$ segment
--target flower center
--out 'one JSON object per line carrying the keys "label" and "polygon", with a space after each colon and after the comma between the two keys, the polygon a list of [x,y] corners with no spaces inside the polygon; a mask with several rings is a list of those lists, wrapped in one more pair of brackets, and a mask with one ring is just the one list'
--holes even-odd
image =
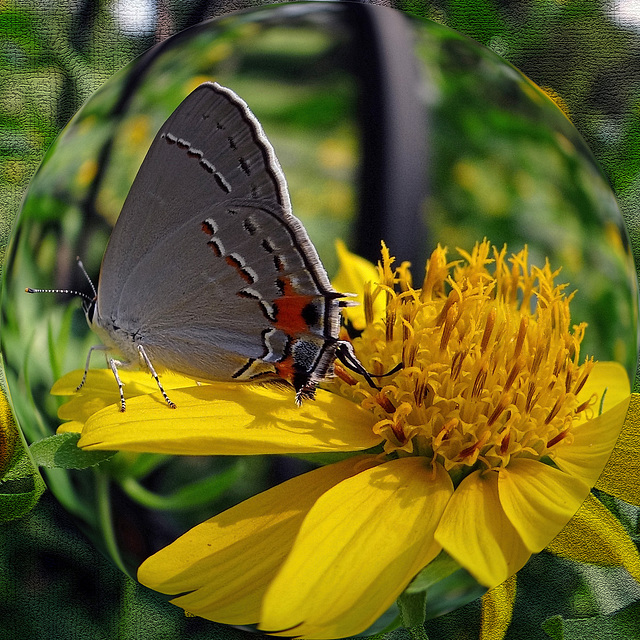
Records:
{"label": "flower center", "polygon": [[[392,376],[378,378],[379,392],[337,366],[339,393],[359,402],[379,418],[373,430],[383,438],[386,454],[427,456],[442,463],[449,472],[472,466],[491,468],[506,466],[514,455],[535,458],[554,455],[556,448],[571,442],[571,425],[584,420],[596,397],[584,401],[577,399],[594,365],[592,357],[579,365],[580,346],[587,324],[570,325],[569,304],[575,292],[565,295],[566,284],[553,284],[560,270],[552,271],[547,260],[543,268],[528,265],[527,247],[507,259],[506,245],[500,252],[486,240],[476,245],[471,253],[457,249],[463,259],[448,263],[446,259],[447,250],[438,246],[429,259],[421,289],[413,289],[407,262],[392,270],[393,259],[384,245],[378,283],[365,289],[366,328],[352,343],[364,367],[377,376],[402,362],[403,368]],[[386,296],[386,310],[383,318],[375,318],[373,302],[379,296]]]}

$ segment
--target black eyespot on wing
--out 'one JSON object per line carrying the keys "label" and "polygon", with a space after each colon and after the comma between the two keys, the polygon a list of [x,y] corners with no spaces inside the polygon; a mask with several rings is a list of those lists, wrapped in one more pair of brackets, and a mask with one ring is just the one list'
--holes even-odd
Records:
{"label": "black eyespot on wing", "polygon": [[314,302],[309,302],[302,310],[302,316],[308,327],[312,327],[318,325],[320,321],[320,314],[316,305]]}

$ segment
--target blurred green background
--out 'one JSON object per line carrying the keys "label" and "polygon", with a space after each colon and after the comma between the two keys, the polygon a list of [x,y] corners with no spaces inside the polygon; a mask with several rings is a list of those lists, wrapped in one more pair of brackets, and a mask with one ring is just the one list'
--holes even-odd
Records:
{"label": "blurred green background", "polygon": [[[615,191],[635,248],[640,249],[638,234],[640,170],[640,14],[625,11],[625,3],[555,1],[481,2],[403,2],[393,6],[451,27],[494,50],[540,85],[567,115],[594,152]],[[256,4],[195,2],[52,2],[46,5],[11,1],[0,4],[0,205],[2,209],[0,236],[5,241],[27,185],[56,136],[89,96],[131,59],[176,32],[209,17]],[[221,633],[241,636],[242,632],[222,632],[214,625],[188,618],[126,578],[78,533],[78,527],[47,493],[34,512],[22,520],[4,525],[0,540],[0,638],[214,638]],[[303,139],[296,149],[279,144],[279,129],[292,125],[291,113],[280,115],[270,102],[268,93],[249,96],[250,86],[232,85],[254,109],[272,116],[268,131],[283,165],[286,160],[301,171],[286,174],[292,189],[302,194],[299,213],[330,269],[329,248],[333,235],[349,234],[348,219],[354,203],[342,184],[353,175],[357,141],[354,132],[339,114],[353,97],[348,81],[338,78],[323,107],[313,112],[316,139]],[[554,560],[542,554],[522,571],[522,593],[508,638],[533,640],[549,637],[539,625],[557,612],[574,618],[620,612],[640,598],[640,590],[623,572],[600,571]],[[455,177],[461,188],[452,191],[450,207],[481,207],[495,211],[496,232],[503,224],[499,185],[505,182],[499,171],[484,173],[471,154],[468,164],[441,167]],[[101,255],[92,246],[104,246],[108,230],[96,223],[95,237],[90,242],[80,222],[67,231],[79,244],[44,243],[28,273],[36,278],[42,265],[56,257],[69,264],[80,245],[94,275]],[[429,638],[476,638],[480,607],[475,603],[429,623]],[[107,185],[120,185],[129,172],[126,163],[113,163],[104,190],[92,196],[97,220],[109,217],[123,195]],[[77,171],[76,186],[81,199],[95,174],[89,158],[91,150],[84,147],[77,152],[88,156],[67,158]],[[326,165],[318,183],[304,184],[304,165],[309,162],[308,148]],[[143,155],[145,122],[133,119],[123,134]],[[229,59],[229,74],[233,73],[232,43],[223,42],[207,56]],[[446,218],[441,216],[438,241],[466,246],[472,238],[447,237]],[[304,216],[318,207],[331,214],[331,233],[323,240],[324,217]],[[506,122],[505,141],[477,137],[478,150],[503,143],[514,133]],[[40,200],[38,212],[44,229],[56,206]],[[632,510],[622,515],[629,530],[638,532],[637,513]],[[322,40],[305,40],[311,57],[322,51]],[[242,53],[259,61],[269,50],[268,40],[261,49]],[[151,104],[157,99],[152,88],[139,94]],[[439,133],[456,141],[460,131],[439,129]],[[554,229],[543,223],[537,228],[553,237]],[[291,98],[298,104],[309,96],[302,91]],[[467,103],[467,119],[474,119],[474,103]],[[93,129],[97,146],[101,142],[99,129]],[[636,629],[620,637],[640,637]],[[72,322],[69,312],[59,322]],[[616,616],[606,622],[616,628]],[[473,189],[478,182],[490,188]],[[605,297],[598,304],[612,306]],[[55,182],[46,193],[55,193]],[[168,75],[166,82],[180,82]],[[135,541],[136,530],[127,532]]]}

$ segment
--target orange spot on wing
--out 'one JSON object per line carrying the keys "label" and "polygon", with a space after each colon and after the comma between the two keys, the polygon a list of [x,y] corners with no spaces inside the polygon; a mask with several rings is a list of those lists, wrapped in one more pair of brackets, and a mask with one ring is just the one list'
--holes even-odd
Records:
{"label": "orange spot on wing", "polygon": [[224,258],[228,265],[234,268],[243,280],[244,280],[249,284],[253,284],[254,280],[249,273],[244,270],[242,265],[237,259],[230,255],[229,255]]}
{"label": "orange spot on wing", "polygon": [[276,299],[274,303],[277,309],[275,326],[289,335],[296,335],[308,331],[308,325],[303,316],[303,311],[306,306],[314,300],[315,296],[297,294],[289,278],[281,278],[283,292],[282,296]]}
{"label": "orange spot on wing", "polygon": [[236,270],[240,270],[241,266],[237,259],[230,255],[229,255],[225,257],[225,261],[226,261],[228,265],[236,269]]}
{"label": "orange spot on wing", "polygon": [[279,362],[274,365],[277,373],[279,377],[292,383],[294,375],[294,361],[292,356],[287,356],[285,359]]}

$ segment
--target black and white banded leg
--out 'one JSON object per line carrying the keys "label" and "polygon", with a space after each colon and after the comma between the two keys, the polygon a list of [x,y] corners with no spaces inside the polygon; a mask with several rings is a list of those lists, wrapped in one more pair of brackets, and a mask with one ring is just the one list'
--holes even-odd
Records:
{"label": "black and white banded leg", "polygon": [[154,378],[161,393],[166,402],[170,408],[176,408],[176,405],[170,400],[165,391],[153,366],[144,349],[142,345],[138,345],[137,348],[139,353],[141,357],[145,363],[148,369]]}
{"label": "black and white banded leg", "polygon": [[118,371],[118,366],[125,366],[128,364],[112,358],[108,358],[108,363],[112,371],[118,386],[121,404],[120,412],[124,412],[126,409],[126,404],[123,391],[123,384],[119,376]]}
{"label": "black and white banded leg", "polygon": [[87,379],[91,356],[94,351],[106,351],[109,349],[104,345],[95,345],[90,348],[86,360],[85,367],[82,379],[78,386],[76,387],[76,391],[79,391],[84,385]]}

